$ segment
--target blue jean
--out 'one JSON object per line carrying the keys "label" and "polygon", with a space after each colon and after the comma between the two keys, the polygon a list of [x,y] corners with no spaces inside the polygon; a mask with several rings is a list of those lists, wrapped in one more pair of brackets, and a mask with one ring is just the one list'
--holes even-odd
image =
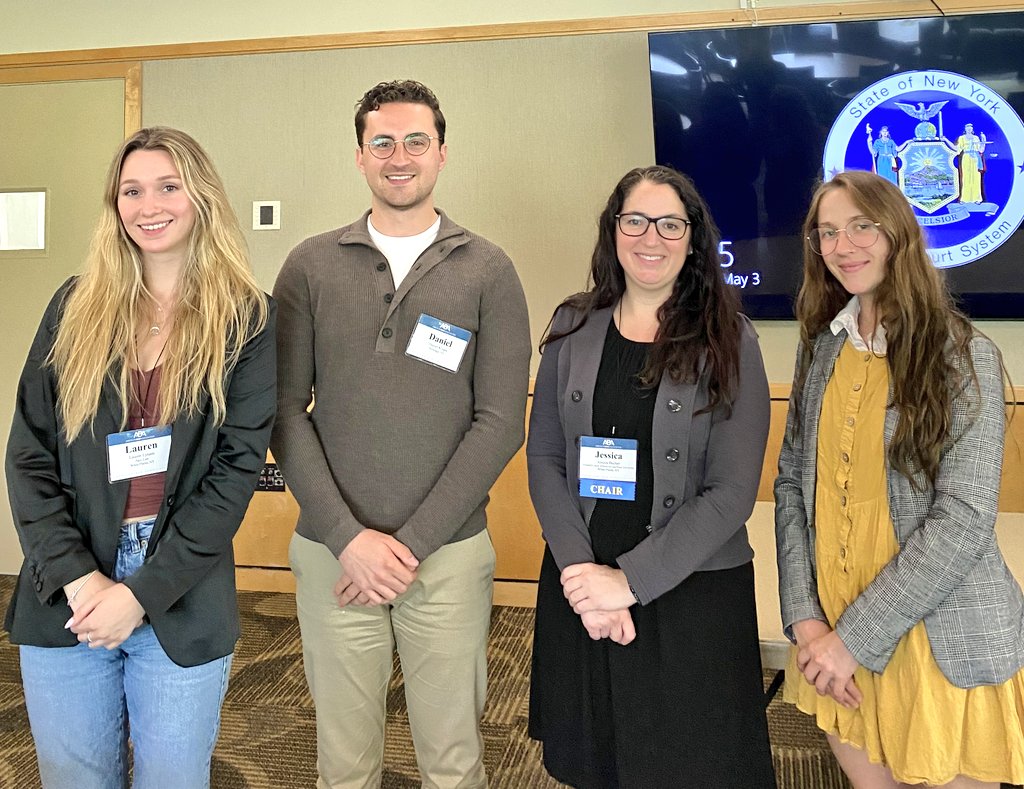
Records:
{"label": "blue jean", "polygon": [[[85,644],[62,648],[20,647],[21,669],[28,712],[44,789],[123,789],[128,786],[128,728],[134,748],[134,789],[202,789],[209,786],[211,758],[219,727],[220,709],[227,688],[231,661],[230,655],[196,667],[183,668],[169,660],[149,624],[143,624],[116,649],[90,648]],[[141,567],[153,522],[123,524],[115,568],[115,579],[126,577]]]}

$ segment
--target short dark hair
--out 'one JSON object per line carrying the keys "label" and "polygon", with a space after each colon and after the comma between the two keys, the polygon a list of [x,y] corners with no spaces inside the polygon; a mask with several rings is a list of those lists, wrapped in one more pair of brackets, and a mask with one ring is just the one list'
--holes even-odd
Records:
{"label": "short dark hair", "polygon": [[390,103],[411,103],[425,105],[432,110],[439,143],[444,143],[446,126],[445,119],[436,96],[431,90],[421,83],[413,80],[395,80],[380,83],[368,90],[356,104],[355,127],[358,146],[363,144],[362,136],[365,129],[365,116],[370,112],[378,110],[382,105]]}

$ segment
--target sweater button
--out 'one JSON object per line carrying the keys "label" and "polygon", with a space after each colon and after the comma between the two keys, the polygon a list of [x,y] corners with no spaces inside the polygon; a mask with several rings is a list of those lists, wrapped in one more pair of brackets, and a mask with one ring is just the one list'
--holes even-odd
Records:
{"label": "sweater button", "polygon": [[388,293],[383,296],[384,303],[391,303],[393,299],[393,294],[389,293]]}
{"label": "sweater button", "polygon": [[387,266],[385,262],[379,262],[376,266],[376,270],[380,272],[384,272],[387,268]]}
{"label": "sweater button", "polygon": [[572,401],[577,403],[581,401],[583,396],[581,390],[574,390],[571,394]]}
{"label": "sweater button", "polygon": [[391,338],[393,334],[393,330],[389,327],[384,327],[381,332],[381,336],[386,339]]}
{"label": "sweater button", "polygon": [[173,495],[167,497],[166,502],[167,507],[171,507],[174,505],[175,499]]}
{"label": "sweater button", "polygon": [[666,508],[671,508],[675,503],[675,498],[672,496],[666,496],[663,501],[663,506]]}
{"label": "sweater button", "polygon": [[679,451],[675,448],[671,448],[666,454],[666,460],[673,462],[677,460],[679,456]]}
{"label": "sweater button", "polygon": [[682,407],[680,402],[674,399],[670,399],[667,404],[668,411],[675,413],[680,411]]}

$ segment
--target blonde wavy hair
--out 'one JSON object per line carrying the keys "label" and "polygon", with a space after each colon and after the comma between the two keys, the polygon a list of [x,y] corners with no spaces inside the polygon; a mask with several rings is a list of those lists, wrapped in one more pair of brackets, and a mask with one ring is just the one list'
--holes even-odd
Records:
{"label": "blonde wavy hair", "polygon": [[141,253],[122,226],[117,205],[121,172],[127,157],[137,150],[164,151],[171,157],[195,211],[195,221],[189,239],[187,257],[179,278],[173,329],[166,343],[159,393],[159,423],[169,424],[182,413],[191,416],[201,412],[207,393],[215,420],[221,424],[226,415],[225,376],[238,361],[242,347],[267,325],[268,303],[252,272],[244,238],[221,181],[208,155],[190,135],[167,127],[149,127],[134,133],[119,149],[108,172],[101,215],[93,236],[84,272],[66,298],[49,363],[54,369],[57,383],[57,406],[68,443],[95,420],[104,381],[110,379],[117,389],[125,429],[132,395],[129,371],[136,356],[135,336],[144,315],[144,303],[153,298],[144,284]]}
{"label": "blonde wavy hair", "polygon": [[[804,225],[805,238],[816,228],[821,198],[834,190],[844,190],[866,217],[878,222],[891,247],[884,277],[875,292],[877,313],[886,333],[887,359],[892,381],[892,405],[899,409],[899,418],[889,450],[890,465],[913,481],[915,472],[921,471],[934,485],[945,443],[950,434],[952,398],[968,377],[977,383],[969,348],[971,339],[980,334],[952,300],[944,278],[928,257],[924,236],[911,207],[899,189],[880,176],[864,171],[848,171],[821,185],[814,194]],[[822,257],[805,242],[803,280],[796,304],[802,347],[794,394],[799,400],[810,364],[814,341],[851,297],[827,268]],[[1004,366],[1003,377],[1010,383]]]}

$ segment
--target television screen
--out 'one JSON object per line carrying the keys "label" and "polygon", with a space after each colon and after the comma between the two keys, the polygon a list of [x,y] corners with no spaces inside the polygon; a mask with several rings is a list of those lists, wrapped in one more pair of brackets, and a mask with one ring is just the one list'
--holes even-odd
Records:
{"label": "television screen", "polygon": [[756,318],[791,318],[802,267],[802,222],[817,183],[847,169],[872,170],[892,181],[904,193],[923,227],[933,263],[942,269],[965,310],[974,318],[1024,318],[1024,122],[1024,12],[953,17],[748,27],[649,34],[649,44],[656,159],[690,174],[706,199],[721,230],[723,274],[741,293],[747,313]]}

